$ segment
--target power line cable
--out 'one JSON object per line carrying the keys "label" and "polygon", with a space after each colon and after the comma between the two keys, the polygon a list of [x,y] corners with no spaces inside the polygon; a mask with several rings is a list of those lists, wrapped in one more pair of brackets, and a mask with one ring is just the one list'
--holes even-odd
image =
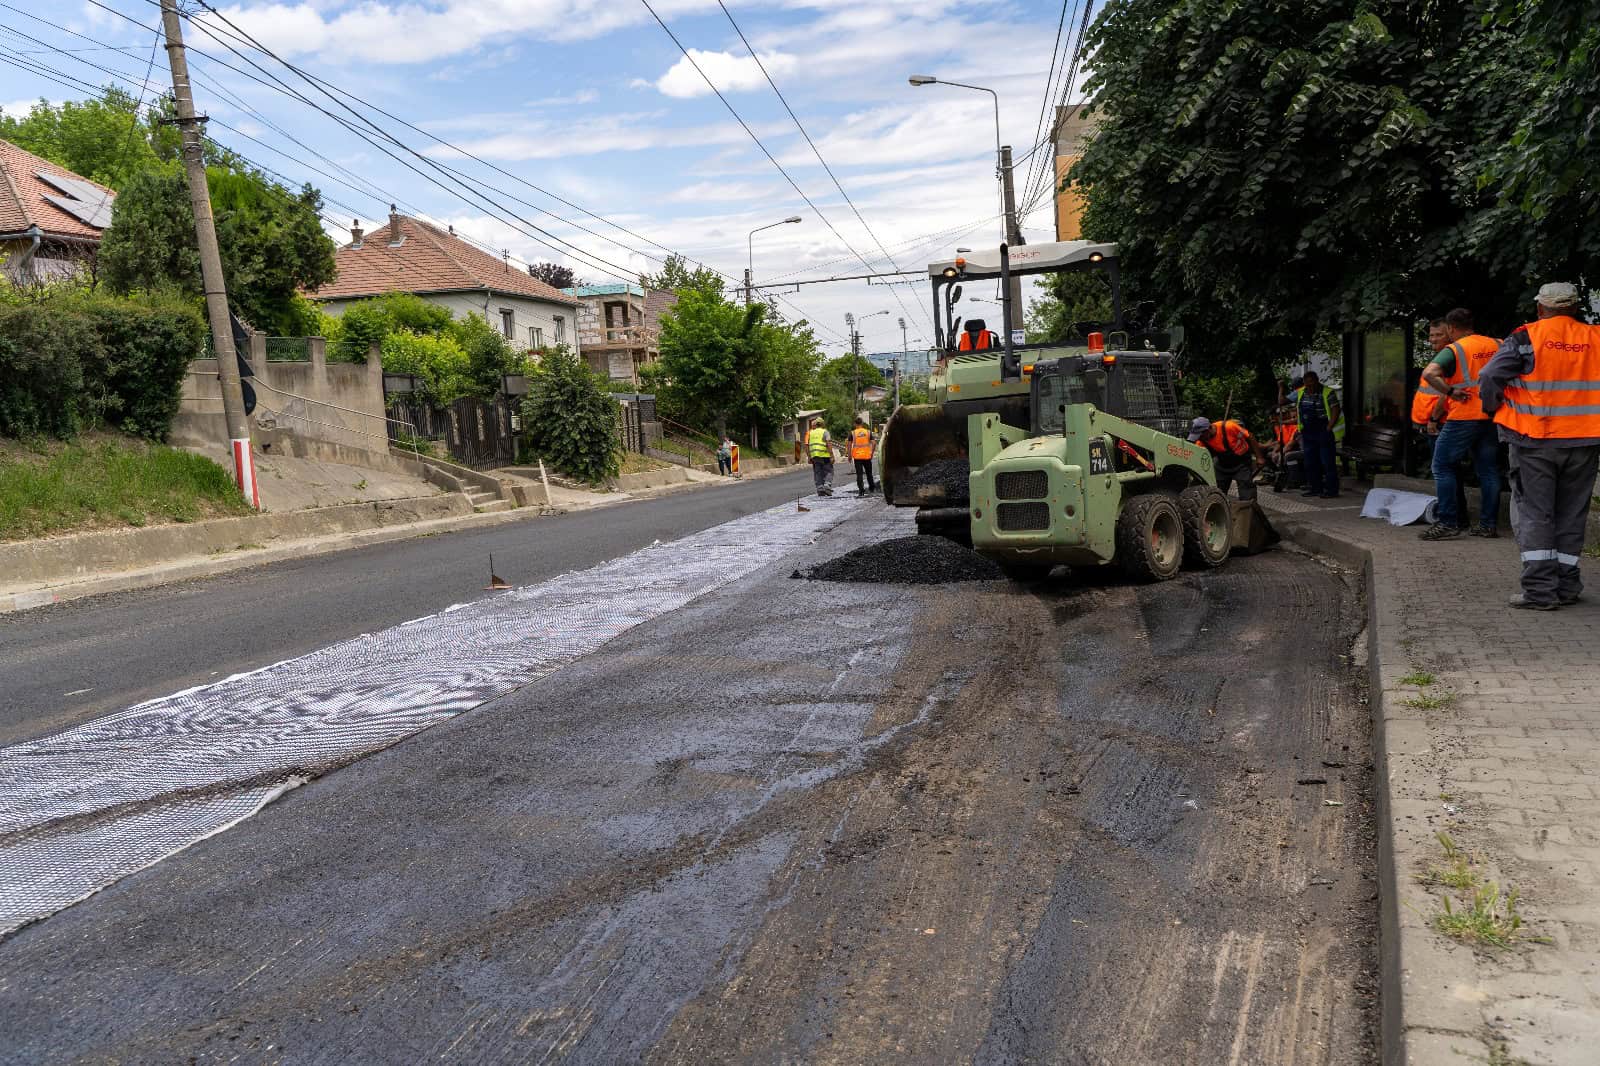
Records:
{"label": "power line cable", "polygon": [[[778,86],[763,62],[722,0],[717,0],[718,5],[775,93],[808,145],[863,228],[895,271],[900,268],[863,216],[861,212],[849,195],[814,141]],[[912,315],[898,295],[894,293],[903,313]],[[931,326],[931,313],[924,311],[924,315],[928,317]]]}
{"label": "power line cable", "polygon": [[[1066,24],[1068,10],[1077,0],[1062,0],[1061,9],[1051,53],[1051,64],[1048,72],[1039,115],[1037,120],[1033,143],[1037,146],[1041,137],[1045,114],[1055,95],[1055,78],[1058,62],[1061,57],[1061,38],[1063,29]],[[1027,176],[1023,186],[1025,190],[1031,187],[1036,163],[1030,162]],[[1037,153],[1036,147],[1029,150],[1028,157],[1034,157]]]}

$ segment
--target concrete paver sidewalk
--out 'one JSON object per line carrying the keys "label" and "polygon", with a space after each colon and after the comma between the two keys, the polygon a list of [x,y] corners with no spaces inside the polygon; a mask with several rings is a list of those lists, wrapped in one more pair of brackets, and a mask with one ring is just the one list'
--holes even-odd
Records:
{"label": "concrete paver sidewalk", "polygon": [[[1590,588],[1584,602],[1552,612],[1510,610],[1505,600],[1518,590],[1519,554],[1513,539],[1422,542],[1418,526],[1400,528],[1360,517],[1361,489],[1327,501],[1262,493],[1262,504],[1288,539],[1366,571],[1380,804],[1384,1061],[1424,1064],[1509,1063],[1591,1064],[1600,1061],[1600,561],[1586,566]],[[1515,886],[1524,923],[1510,947],[1490,948],[1453,940],[1435,927],[1449,895],[1453,912],[1472,911],[1474,893],[1444,842],[1459,847],[1479,893]],[[1437,883],[1454,870],[1458,888]]]}

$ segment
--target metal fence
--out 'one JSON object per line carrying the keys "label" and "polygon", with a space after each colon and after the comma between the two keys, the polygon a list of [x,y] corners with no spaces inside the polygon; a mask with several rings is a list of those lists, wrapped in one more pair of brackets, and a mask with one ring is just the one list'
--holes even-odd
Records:
{"label": "metal fence", "polygon": [[311,360],[310,337],[277,337],[267,336],[265,340],[265,354],[268,362],[307,362]]}
{"label": "metal fence", "polygon": [[521,398],[500,396],[491,401],[463,398],[443,407],[435,407],[407,394],[392,394],[386,398],[390,417],[390,439],[403,446],[410,446],[401,423],[419,440],[437,441],[442,444],[452,459],[467,466],[480,468],[515,464],[517,457],[517,440],[520,421],[513,404]]}

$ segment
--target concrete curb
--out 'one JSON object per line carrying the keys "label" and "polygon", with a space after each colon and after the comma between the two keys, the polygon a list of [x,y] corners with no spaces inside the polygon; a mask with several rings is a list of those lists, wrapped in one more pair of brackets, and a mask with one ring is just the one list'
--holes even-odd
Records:
{"label": "concrete curb", "polygon": [[1431,930],[1421,909],[1405,899],[1428,865],[1433,837],[1428,817],[1438,808],[1432,797],[1438,789],[1417,759],[1430,753],[1431,743],[1423,720],[1408,712],[1401,701],[1399,678],[1410,671],[1399,622],[1384,600],[1383,562],[1367,547],[1314,527],[1314,519],[1305,516],[1268,512],[1284,539],[1310,552],[1332,559],[1360,573],[1367,604],[1367,649],[1370,705],[1373,713],[1378,842],[1381,1057],[1386,1066],[1456,1066],[1469,1061],[1491,1062],[1491,1046],[1480,1037],[1483,1027],[1478,976],[1469,951],[1447,944]]}

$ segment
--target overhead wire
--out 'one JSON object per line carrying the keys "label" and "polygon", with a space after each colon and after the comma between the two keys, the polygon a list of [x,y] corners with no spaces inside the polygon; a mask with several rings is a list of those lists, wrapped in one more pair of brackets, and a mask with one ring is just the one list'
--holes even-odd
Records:
{"label": "overhead wire", "polygon": [[[874,242],[893,270],[897,272],[900,268],[877,235],[871,228],[810,135],[737,22],[722,0],[717,0],[718,5],[777,97],[828,176],[867,234]],[[896,299],[904,313],[912,315],[896,292]],[[924,309],[923,314],[932,323],[931,313]]]}
{"label": "overhead wire", "polygon": [[[1078,26],[1072,50],[1072,58],[1061,84],[1060,107],[1066,107],[1082,64],[1086,39],[1095,5],[1094,0],[1086,0]],[[1055,189],[1053,151],[1043,156],[1038,186],[1025,200],[1021,217],[1025,218],[1039,208]],[[1056,128],[1053,122],[1049,142],[1055,141]],[[1038,150],[1044,142],[1034,146],[1034,151]]]}
{"label": "overhead wire", "polygon": [[[1055,79],[1058,63],[1061,58],[1061,42],[1062,32],[1067,22],[1068,10],[1081,0],[1062,0],[1060,14],[1051,51],[1051,60],[1033,140],[1034,147],[1030,149],[1028,155],[1017,163],[1028,162],[1027,176],[1023,184],[1024,191],[1031,188],[1034,172],[1036,166],[1037,146],[1040,142],[1046,113],[1055,95]],[[1061,62],[1060,66],[1064,69],[1065,64]]]}

